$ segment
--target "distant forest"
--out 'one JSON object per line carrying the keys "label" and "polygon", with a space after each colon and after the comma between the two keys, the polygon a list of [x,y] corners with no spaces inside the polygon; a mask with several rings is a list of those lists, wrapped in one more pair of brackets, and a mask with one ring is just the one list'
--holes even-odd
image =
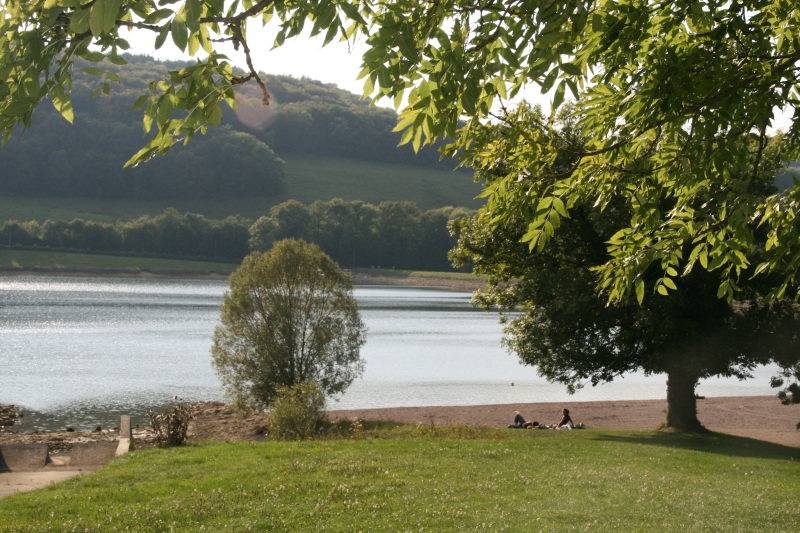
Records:
{"label": "distant forest", "polygon": [[392,132],[397,117],[392,110],[373,107],[353,94],[314,80],[277,76],[266,76],[272,99],[271,106],[262,107],[260,95],[244,86],[237,96],[239,107],[237,114],[224,107],[223,126],[209,128],[207,135],[197,136],[189,145],[176,147],[168,154],[136,168],[123,169],[123,164],[147,141],[142,129],[142,111],[131,109],[137,97],[148,92],[147,83],[163,76],[166,70],[179,68],[186,63],[156,61],[146,56],[126,56],[130,64],[123,66],[104,64],[104,68],[117,73],[122,83],[110,83],[110,93],[89,98],[101,81],[81,70],[95,65],[79,63],[74,75],[72,98],[76,119],[72,126],[58,115],[48,101],[43,103],[35,114],[33,127],[18,134],[0,149],[0,193],[29,196],[73,196],[153,200],[208,199],[248,196],[271,196],[283,192],[284,163],[280,155],[301,154],[344,157],[359,160],[453,168],[454,162],[441,162],[437,150],[428,147],[416,155],[410,147],[397,147],[401,135]]}
{"label": "distant forest", "polygon": [[238,263],[248,252],[268,250],[275,241],[286,238],[298,238],[313,242],[345,268],[388,268],[443,271],[452,269],[446,255],[455,243],[447,228],[449,221],[470,214],[466,209],[449,207],[423,211],[410,202],[386,202],[376,205],[344,200],[320,201],[307,205],[291,200],[273,207],[269,214],[254,220],[232,215],[222,220],[209,219],[200,215],[169,209],[157,216],[144,216],[132,221],[111,223],[76,219],[69,221],[24,221],[10,220],[0,223],[0,238],[3,246],[24,248],[199,259],[216,259]]}

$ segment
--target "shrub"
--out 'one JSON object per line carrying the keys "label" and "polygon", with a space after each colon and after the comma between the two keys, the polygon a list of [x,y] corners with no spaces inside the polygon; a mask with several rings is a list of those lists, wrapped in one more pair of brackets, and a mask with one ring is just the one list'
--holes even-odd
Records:
{"label": "shrub", "polygon": [[179,446],[186,443],[188,431],[189,423],[192,417],[191,411],[189,406],[184,404],[177,404],[161,414],[157,414],[150,409],[146,412],[155,435],[156,444],[160,447],[166,447]]}
{"label": "shrub", "polygon": [[290,386],[278,387],[268,416],[269,430],[270,437],[276,440],[302,440],[312,438],[324,422],[325,397],[319,384],[315,381],[309,381]]}

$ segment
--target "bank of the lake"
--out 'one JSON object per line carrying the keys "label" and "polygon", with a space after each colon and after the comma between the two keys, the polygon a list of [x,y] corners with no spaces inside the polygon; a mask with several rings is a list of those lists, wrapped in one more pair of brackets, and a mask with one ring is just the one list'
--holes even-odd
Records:
{"label": "bank of the lake", "polygon": [[[0,248],[0,275],[53,275],[76,276],[104,276],[129,278],[182,279],[225,279],[237,268],[237,264],[224,262],[98,254],[71,252],[41,251],[10,248]],[[433,272],[386,269],[353,269],[352,274],[354,284],[427,287],[472,292],[485,286],[485,279],[469,273],[459,272]]]}

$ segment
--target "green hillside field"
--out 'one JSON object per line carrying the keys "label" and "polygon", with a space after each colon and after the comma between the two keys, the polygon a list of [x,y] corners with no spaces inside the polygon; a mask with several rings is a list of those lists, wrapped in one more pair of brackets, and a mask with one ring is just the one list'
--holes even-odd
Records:
{"label": "green hillside field", "polygon": [[413,165],[391,164],[330,157],[301,155],[286,157],[286,194],[266,198],[245,197],[216,200],[156,200],[152,201],[72,197],[35,197],[0,195],[0,220],[70,220],[77,218],[110,222],[117,220],[131,220],[143,215],[157,215],[170,206],[181,212],[199,213],[209,218],[219,219],[237,214],[254,219],[267,213],[271,207],[292,198],[308,205],[316,200],[339,198],[377,204],[383,201],[412,201],[425,210],[449,205],[476,208],[481,204],[475,198],[480,191],[479,185],[473,182],[470,172],[449,170]]}

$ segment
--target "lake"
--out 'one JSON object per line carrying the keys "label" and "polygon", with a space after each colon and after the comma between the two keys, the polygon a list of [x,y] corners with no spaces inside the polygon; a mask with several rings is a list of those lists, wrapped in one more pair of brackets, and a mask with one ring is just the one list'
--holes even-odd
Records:
{"label": "lake", "polygon": [[[25,427],[54,429],[69,426],[81,429],[117,425],[121,413],[141,418],[148,407],[168,404],[175,395],[187,401],[224,400],[220,384],[211,366],[210,347],[227,281],[203,280],[14,275],[0,275],[0,402],[21,405],[27,412]],[[502,332],[496,315],[470,307],[470,293],[418,288],[379,286],[357,286],[354,291],[369,333],[361,354],[366,363],[365,373],[342,396],[329,402],[329,408],[349,409],[425,405],[472,405],[529,402],[555,402],[665,398],[665,377],[634,374],[610,383],[567,394],[563,386],[548,383],[500,345]],[[774,395],[768,383],[775,368],[759,368],[754,379],[743,382],[733,379],[714,379],[702,381],[697,392],[707,396]]]}

